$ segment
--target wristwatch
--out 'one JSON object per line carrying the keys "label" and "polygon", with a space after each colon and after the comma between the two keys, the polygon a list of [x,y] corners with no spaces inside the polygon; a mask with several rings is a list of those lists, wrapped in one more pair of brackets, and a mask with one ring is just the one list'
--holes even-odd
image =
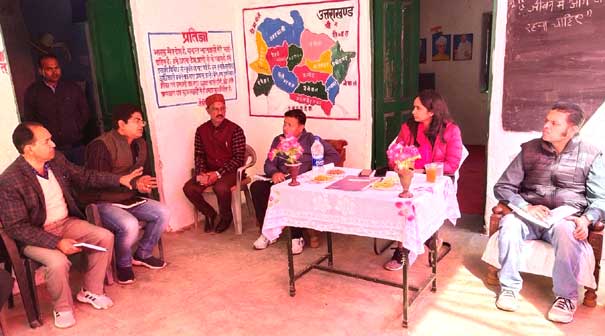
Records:
{"label": "wristwatch", "polygon": [[217,179],[221,179],[222,176],[221,175],[219,171],[217,171],[219,170],[215,171],[217,176]]}

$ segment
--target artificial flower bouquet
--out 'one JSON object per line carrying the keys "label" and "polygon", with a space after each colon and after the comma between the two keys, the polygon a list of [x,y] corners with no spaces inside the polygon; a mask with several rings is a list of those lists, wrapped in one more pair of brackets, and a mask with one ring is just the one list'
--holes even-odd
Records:
{"label": "artificial flower bouquet", "polygon": [[302,155],[304,150],[298,141],[296,137],[292,136],[287,136],[285,137],[281,137],[279,143],[276,148],[272,149],[268,154],[269,161],[272,161],[276,158],[283,159],[289,164],[296,164]]}
{"label": "artificial flower bouquet", "polygon": [[421,157],[417,147],[410,145],[404,145],[401,143],[394,143],[389,146],[387,151],[387,155],[389,162],[394,168],[395,170],[400,171],[404,169],[413,170],[415,160]]}

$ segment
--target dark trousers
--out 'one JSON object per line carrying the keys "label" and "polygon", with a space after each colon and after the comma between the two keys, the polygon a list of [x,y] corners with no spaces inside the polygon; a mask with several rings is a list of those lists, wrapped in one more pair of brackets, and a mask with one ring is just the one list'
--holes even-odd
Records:
{"label": "dark trousers", "polygon": [[13,287],[13,281],[14,281],[11,275],[6,271],[2,269],[0,269],[0,308],[1,310],[8,299],[12,291]]}
{"label": "dark trousers", "polygon": [[222,221],[232,221],[233,217],[231,209],[231,202],[232,198],[231,189],[236,183],[236,172],[231,173],[226,173],[211,186],[202,186],[196,181],[195,177],[191,179],[184,185],[183,190],[186,196],[193,205],[206,216],[212,217],[216,216],[216,212],[208,202],[203,198],[204,190],[209,187],[212,187],[218,201],[220,217]]}
{"label": "dark trousers", "polygon": [[[250,189],[257,219],[262,231],[262,225],[263,225],[269,199],[271,186],[274,184],[270,181],[265,181],[257,180],[251,184]],[[303,231],[301,228],[297,228],[291,227],[292,234],[292,238],[299,238],[303,237]]]}

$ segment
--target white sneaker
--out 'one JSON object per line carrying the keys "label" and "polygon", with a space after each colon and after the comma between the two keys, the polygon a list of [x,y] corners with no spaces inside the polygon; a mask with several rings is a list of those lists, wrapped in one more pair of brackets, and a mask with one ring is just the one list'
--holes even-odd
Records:
{"label": "white sneaker", "polygon": [[276,239],[271,241],[261,234],[254,243],[253,245],[254,249],[259,250],[265,249],[270,245],[274,243],[275,243]]}
{"label": "white sneaker", "polygon": [[496,307],[502,310],[513,312],[519,309],[519,304],[518,300],[517,295],[514,291],[507,289],[503,289],[500,293],[496,302]]}
{"label": "white sneaker", "polygon": [[94,308],[99,309],[107,309],[113,306],[113,301],[107,296],[103,294],[102,295],[98,295],[86,290],[82,289],[83,290],[79,291],[76,297],[79,302],[91,304]]}
{"label": "white sneaker", "polygon": [[574,314],[576,310],[577,306],[577,300],[560,297],[556,297],[556,298],[551,308],[548,313],[548,319],[554,322],[567,323],[572,322]]}
{"label": "white sneaker", "polygon": [[75,325],[76,321],[72,310],[60,312],[53,310],[54,321],[54,325],[58,328],[62,329],[71,327]]}
{"label": "white sneaker", "polygon": [[305,243],[304,238],[300,237],[302,238],[298,238],[292,239],[292,253],[293,255],[297,255],[303,252],[303,250]]}

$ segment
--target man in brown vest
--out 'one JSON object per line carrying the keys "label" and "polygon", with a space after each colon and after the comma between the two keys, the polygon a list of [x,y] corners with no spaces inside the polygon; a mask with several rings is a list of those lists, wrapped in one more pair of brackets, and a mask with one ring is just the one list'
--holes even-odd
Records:
{"label": "man in brown vest", "polygon": [[[195,136],[195,176],[184,185],[183,190],[188,199],[195,205],[196,209],[202,212],[206,216],[205,232],[212,232],[221,233],[229,227],[233,219],[231,208],[231,189],[236,183],[236,170],[244,164],[245,148],[245,136],[243,130],[237,125],[226,118],[225,100],[222,94],[213,94],[206,98],[207,111],[211,119],[198,127]],[[212,187],[218,201],[220,217],[220,222],[214,228],[214,223],[217,215],[216,211],[204,200],[203,193],[207,187]]]}
{"label": "man in brown vest", "polygon": [[[80,193],[80,201],[85,204],[96,203],[104,226],[115,234],[115,244],[118,282],[122,284],[129,284],[135,281],[132,265],[143,266],[152,269],[161,269],[167,265],[164,261],[152,255],[152,251],[168,224],[170,215],[167,207],[163,204],[154,200],[137,196],[137,192],[147,194],[157,187],[156,179],[150,176],[150,168],[146,143],[142,136],[145,124],[139,107],[129,104],[124,104],[114,107],[112,114],[114,129],[98,137],[87,146],[86,157],[86,168],[117,174],[122,174],[144,166],[144,175],[132,181],[132,187],[137,189],[120,188],[85,190]],[[131,248],[137,241],[139,234],[139,220],[146,222],[142,238],[138,242],[138,247],[133,257]]]}

